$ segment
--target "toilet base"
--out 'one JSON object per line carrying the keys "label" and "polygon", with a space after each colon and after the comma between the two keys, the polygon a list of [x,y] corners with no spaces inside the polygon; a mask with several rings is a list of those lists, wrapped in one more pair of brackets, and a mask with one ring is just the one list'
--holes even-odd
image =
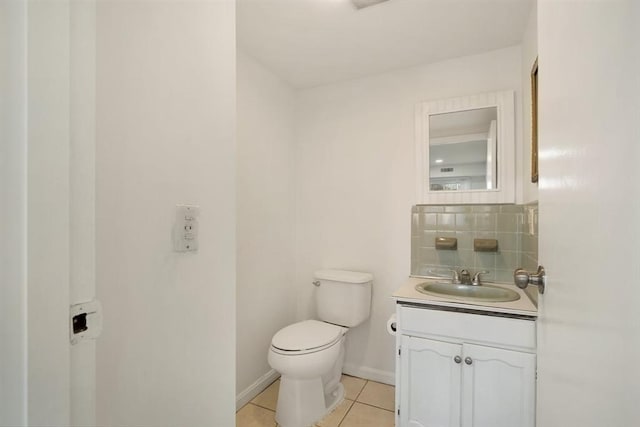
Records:
{"label": "toilet base", "polygon": [[326,415],[332,411],[344,400],[345,393],[343,384],[339,382],[333,391],[324,396],[322,378],[302,379],[292,379],[282,375],[281,379],[276,414],[276,421],[280,427],[307,427],[312,426]]}

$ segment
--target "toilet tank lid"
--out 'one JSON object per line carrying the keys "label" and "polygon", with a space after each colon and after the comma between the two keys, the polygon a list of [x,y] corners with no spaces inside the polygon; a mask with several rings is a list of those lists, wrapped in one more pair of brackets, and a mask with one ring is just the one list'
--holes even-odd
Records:
{"label": "toilet tank lid", "polygon": [[359,284],[371,282],[373,279],[373,275],[369,273],[330,269],[324,270],[319,270],[315,272],[315,277],[316,279]]}

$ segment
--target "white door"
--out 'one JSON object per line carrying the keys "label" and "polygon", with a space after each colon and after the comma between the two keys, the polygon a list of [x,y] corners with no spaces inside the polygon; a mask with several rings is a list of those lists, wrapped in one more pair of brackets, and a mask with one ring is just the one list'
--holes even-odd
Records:
{"label": "white door", "polygon": [[24,319],[16,319],[15,324],[27,324],[25,393],[28,403],[23,413],[9,425],[95,425],[95,342],[85,342],[72,346],[70,338],[70,305],[88,301],[94,298],[94,132],[94,98],[95,18],[93,1],[73,2],[64,0],[53,2],[28,2],[15,20],[23,25],[27,42],[12,47],[21,51],[25,59],[24,123],[25,131],[26,215],[26,279],[24,283]]}
{"label": "white door", "polygon": [[468,344],[463,344],[462,427],[535,427],[535,373],[536,359],[535,354],[520,352]]}
{"label": "white door", "polygon": [[538,427],[577,426],[633,426],[640,420],[639,395],[640,307],[640,239],[638,126],[640,114],[638,29],[640,25],[639,2],[630,0],[587,2],[571,2],[540,0],[538,5],[539,101],[539,261],[547,270],[547,290],[540,296],[538,330]]}
{"label": "white door", "polygon": [[406,336],[402,335],[402,339],[400,360],[401,366],[400,414],[401,426],[406,427],[460,427],[460,385],[461,363],[454,360],[456,356],[461,357],[462,345]]}
{"label": "white door", "polygon": [[70,349],[68,324],[70,253],[69,217],[70,198],[69,177],[70,173],[69,66],[69,3],[62,2],[28,2],[25,20],[28,43],[26,47],[28,96],[26,106],[27,148],[27,260],[27,297],[26,301],[28,330],[27,341],[27,391],[28,405],[26,417],[30,425],[70,425]]}
{"label": "white door", "polygon": [[26,247],[26,132],[24,128],[26,97],[26,3],[16,1],[1,1],[0,6],[0,62],[2,70],[0,74],[0,234],[0,310],[0,426],[17,426],[25,424],[26,403],[24,397],[26,390],[26,354],[25,343],[27,330],[26,317],[26,285],[27,275],[25,269]]}
{"label": "white door", "polygon": [[[21,76],[10,99],[18,117],[10,117],[28,144],[15,144],[21,151],[15,155],[18,170],[8,177],[19,176],[16,208],[15,245],[0,247],[11,252],[23,277],[11,299],[12,312],[4,312],[5,301],[0,302],[2,321],[8,314],[11,321],[0,327],[3,340],[7,329],[11,334],[11,350],[4,339],[0,345],[0,425],[96,425],[96,412],[102,425],[232,425],[234,416],[235,252],[234,66],[234,2],[108,2],[60,0],[54,2],[17,0],[0,6],[16,8],[8,13],[15,42],[9,49],[19,51],[8,70]],[[70,306],[94,298],[96,246],[100,264],[101,298],[108,298],[105,334],[96,341],[70,344]],[[203,228],[199,255],[173,254],[170,237],[175,204],[192,200],[202,203]],[[15,369],[9,380],[19,386],[7,393],[5,362]],[[173,97],[200,100],[188,109],[178,107]],[[188,52],[189,68],[180,60],[165,62],[173,53]],[[129,176],[119,175],[122,159],[133,160]],[[96,228],[113,239],[96,245]],[[95,194],[101,196],[97,217],[103,227],[96,227]],[[157,163],[148,163],[149,155],[163,152]],[[97,181],[94,149],[103,148],[99,155]],[[193,81],[192,69],[208,69]],[[97,106],[102,127],[94,125]],[[96,382],[101,404],[96,411]],[[4,41],[0,42],[0,54],[5,60]],[[2,202],[8,186],[1,182]],[[103,364],[96,370],[96,352]],[[153,222],[144,235],[139,229]],[[169,131],[156,125],[167,121]],[[202,46],[186,52],[183,46]],[[160,78],[147,80],[149,74]],[[137,93],[141,83],[146,89]],[[170,121],[155,118],[172,117]]]}
{"label": "white door", "polygon": [[[71,226],[69,232],[70,243],[69,248],[70,266],[69,279],[69,306],[82,304],[83,312],[92,311],[84,303],[95,301],[96,291],[96,279],[95,256],[96,252],[95,207],[96,194],[95,175],[96,128],[95,124],[96,50],[96,0],[71,1],[69,14],[70,86],[69,110],[70,130],[69,147],[70,153],[69,176],[70,190],[69,219]],[[71,360],[70,417],[71,425],[91,426],[96,424],[96,339],[90,338],[79,341],[72,345],[70,354]],[[88,327],[96,330],[84,332],[90,336],[95,336],[101,327],[101,310],[90,315]]]}

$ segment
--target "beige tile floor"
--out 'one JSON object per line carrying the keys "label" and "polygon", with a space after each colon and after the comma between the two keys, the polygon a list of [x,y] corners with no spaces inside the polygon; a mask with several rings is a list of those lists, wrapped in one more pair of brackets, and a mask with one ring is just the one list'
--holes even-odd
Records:
{"label": "beige tile floor", "polygon": [[[345,400],[337,408],[316,424],[316,427],[394,427],[394,387],[387,385],[351,376],[343,375],[342,382],[345,388]],[[236,427],[276,427],[275,412],[279,387],[279,380],[277,380],[249,403],[240,409],[236,414]]]}

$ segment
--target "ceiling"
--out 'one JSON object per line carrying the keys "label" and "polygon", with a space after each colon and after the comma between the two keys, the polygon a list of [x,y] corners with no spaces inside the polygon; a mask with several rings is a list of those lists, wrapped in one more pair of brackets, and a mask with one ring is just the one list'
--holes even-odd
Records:
{"label": "ceiling", "polygon": [[[462,143],[439,145],[430,147],[430,162],[432,170],[435,168],[447,167],[455,165],[466,164],[481,163],[486,164],[487,160],[487,142],[485,138],[484,140],[468,141]],[[442,160],[437,163],[436,160]]]}
{"label": "ceiling", "polygon": [[349,0],[237,0],[237,37],[239,49],[253,57],[296,88],[306,88],[446,59],[479,53],[519,44],[526,24],[532,0],[390,0],[358,11]]}

